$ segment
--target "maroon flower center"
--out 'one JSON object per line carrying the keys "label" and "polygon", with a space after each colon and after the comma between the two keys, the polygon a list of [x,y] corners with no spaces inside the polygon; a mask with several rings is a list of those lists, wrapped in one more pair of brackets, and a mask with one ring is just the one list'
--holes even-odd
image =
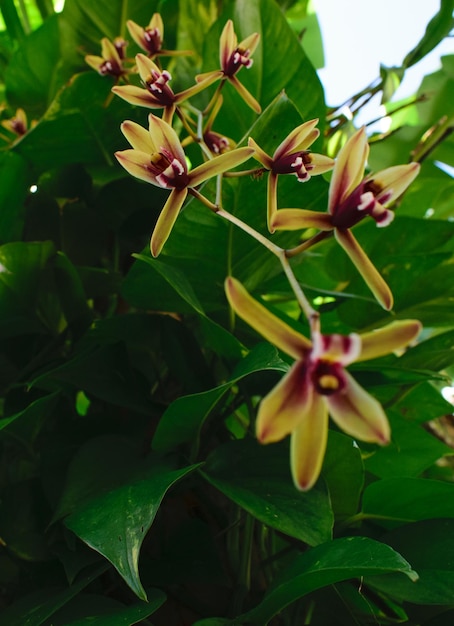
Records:
{"label": "maroon flower center", "polygon": [[122,68],[116,61],[112,60],[105,60],[99,67],[99,74],[104,75],[120,76],[125,72]]}
{"label": "maroon flower center", "polygon": [[253,59],[250,58],[250,54],[251,54],[249,49],[242,49],[238,47],[230,56],[223,68],[224,76],[232,76],[237,73],[242,66],[249,68],[253,65]]}
{"label": "maroon flower center", "polygon": [[322,395],[330,395],[341,392],[346,387],[346,379],[343,367],[339,363],[326,361],[320,359],[320,360],[315,361],[311,370],[310,377],[316,391]]}
{"label": "maroon flower center", "polygon": [[162,44],[162,39],[161,34],[158,28],[145,28],[144,31],[144,39],[145,45],[150,55],[158,54],[161,50]]}
{"label": "maroon flower center", "polygon": [[294,153],[282,156],[273,163],[273,172],[277,174],[294,174],[297,178],[299,182],[306,182],[311,178],[310,171],[314,169],[309,152],[305,151],[300,151]]}
{"label": "maroon flower center", "polygon": [[161,72],[157,70],[153,69],[150,76],[145,80],[145,85],[149,92],[164,106],[168,106],[172,105],[175,99],[175,96],[173,91],[167,83],[172,79],[171,74],[165,70]]}
{"label": "maroon flower center", "polygon": [[210,151],[215,154],[221,154],[229,149],[229,140],[225,137],[213,131],[206,131],[203,136],[205,142]]}
{"label": "maroon flower center", "polygon": [[388,225],[395,215],[383,206],[392,196],[391,189],[384,193],[382,188],[373,179],[363,182],[355,188],[351,194],[340,205],[334,209],[332,219],[333,226],[340,229],[347,229],[354,226],[368,215],[372,217],[376,222],[378,226],[384,226]]}
{"label": "maroon flower center", "polygon": [[173,188],[182,189],[188,186],[189,180],[186,165],[181,163],[171,152],[162,147],[160,152],[153,155],[149,166],[150,170],[155,177],[158,184],[164,188]]}

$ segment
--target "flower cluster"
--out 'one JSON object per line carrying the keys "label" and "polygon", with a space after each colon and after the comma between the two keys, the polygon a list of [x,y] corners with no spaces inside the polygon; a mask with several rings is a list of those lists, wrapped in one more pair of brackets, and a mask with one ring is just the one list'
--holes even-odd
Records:
{"label": "flower cluster", "polygon": [[[197,75],[193,84],[178,92],[172,89],[172,74],[160,64],[161,57],[191,53],[164,48],[164,25],[157,12],[145,28],[128,20],[127,27],[132,38],[142,51],[132,61],[126,58],[126,42],[119,38],[112,42],[102,39],[102,57],[88,56],[85,61],[103,75],[110,75],[126,84],[113,86],[113,93],[135,106],[161,111],[161,117],[150,112],[148,129],[132,121],[125,121],[120,128],[132,148],[116,152],[116,159],[133,177],[170,191],[149,241],[151,253],[155,258],[162,250],[189,194],[212,211],[254,237],[279,258],[302,310],[308,319],[311,333],[310,340],[286,324],[248,294],[245,288],[231,276],[224,285],[231,308],[266,339],[296,361],[280,382],[260,403],[256,423],[257,438],[263,443],[273,443],[291,433],[291,466],[295,485],[302,490],[311,488],[320,474],[327,440],[329,414],[340,428],[356,439],[383,445],[390,441],[390,429],[385,413],[377,400],[358,384],[346,368],[351,363],[378,357],[405,347],[417,337],[421,327],[417,320],[402,320],[365,334],[322,334],[319,315],[311,306],[291,269],[288,259],[313,244],[308,239],[298,248],[284,250],[222,207],[222,176],[267,173],[267,200],[266,213],[269,234],[278,231],[316,229],[315,244],[331,233],[351,259],[380,305],[388,311],[394,305],[391,291],[352,233],[352,229],[369,215],[379,227],[389,226],[394,216],[392,206],[414,179],[420,169],[417,163],[394,166],[375,174],[365,173],[369,149],[365,128],[359,129],[348,139],[335,158],[310,151],[311,146],[320,136],[317,118],[303,122],[282,139],[272,155],[267,154],[252,137],[242,146],[212,129],[223,106],[222,90],[229,82],[251,110],[261,113],[260,101],[239,81],[240,70],[253,67],[253,55],[260,43],[260,35],[254,32],[239,42],[231,19],[226,22],[219,40],[219,69]],[[301,208],[282,208],[278,207],[278,187],[280,176],[292,176],[300,183],[308,183],[313,176],[331,172],[327,212],[304,209],[304,190],[301,194]],[[191,142],[201,147],[201,163],[190,168],[183,148]],[[211,87],[217,83],[204,110],[200,111],[188,100]],[[201,193],[200,186],[213,177],[217,180],[215,200]],[[259,165],[243,172],[234,169],[253,158]],[[141,84],[133,83],[135,75]]]}

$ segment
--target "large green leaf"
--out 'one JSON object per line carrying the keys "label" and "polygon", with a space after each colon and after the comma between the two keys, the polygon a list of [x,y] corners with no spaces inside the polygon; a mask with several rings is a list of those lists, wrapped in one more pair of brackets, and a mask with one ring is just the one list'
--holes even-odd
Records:
{"label": "large green leaf", "polygon": [[179,445],[191,442],[195,444],[198,440],[201,428],[213,410],[229,390],[239,381],[250,374],[269,370],[286,371],[286,364],[279,359],[276,349],[268,344],[259,344],[239,365],[228,382],[207,391],[178,398],[167,408],[160,420],[153,439],[152,446],[156,451],[165,452],[173,450]]}
{"label": "large green leaf", "polygon": [[88,442],[75,457],[71,465],[57,516],[70,512],[69,516],[65,518],[65,525],[86,543],[110,561],[138,597],[146,601],[147,597],[139,577],[138,564],[141,545],[153,521],[165,494],[172,485],[193,470],[196,466],[177,469],[168,462],[163,462],[152,457],[142,461],[138,449],[125,440],[108,437],[102,437]]}
{"label": "large green leaf", "polygon": [[401,522],[409,522],[437,518],[454,518],[454,484],[439,481],[417,478],[408,478],[401,477],[382,480],[371,483],[364,491],[363,500],[363,514],[366,518],[370,517],[378,520]]}
{"label": "large green leaf", "polygon": [[419,575],[419,579],[415,582],[411,582],[400,576],[392,575],[385,577],[366,579],[366,582],[370,583],[377,589],[393,598],[419,604],[453,605],[454,571],[454,544],[452,540],[454,529],[454,519],[431,519],[408,524],[391,531],[382,539],[408,559]]}
{"label": "large green leaf", "polygon": [[441,40],[448,36],[454,25],[453,14],[454,8],[454,4],[453,0],[441,0],[440,5],[440,9],[428,24],[424,35],[415,48],[410,51],[406,56],[403,62],[403,67],[410,67],[419,61],[427,54],[436,47]]}
{"label": "large green leaf", "polygon": [[204,477],[221,492],[263,523],[289,536],[294,537],[311,545],[316,545],[330,540],[333,524],[333,517],[328,494],[322,484],[307,493],[298,492],[292,483],[289,467],[289,454],[287,445],[260,446],[255,440],[246,439],[226,444],[217,448],[208,458],[203,470]]}
{"label": "large green leaf", "polygon": [[400,573],[393,578],[405,579],[402,574],[406,575],[410,581],[415,581],[418,576],[407,561],[389,546],[365,537],[350,537],[335,540],[318,546],[297,557],[289,567],[284,570],[258,606],[242,616],[243,621],[263,626],[284,608],[296,600],[317,589],[345,580],[371,575],[380,575],[379,581],[387,579],[383,574]]}

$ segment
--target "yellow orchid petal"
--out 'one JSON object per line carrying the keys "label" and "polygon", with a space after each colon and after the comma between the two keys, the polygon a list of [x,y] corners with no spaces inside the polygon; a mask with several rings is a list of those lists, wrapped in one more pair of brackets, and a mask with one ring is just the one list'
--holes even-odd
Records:
{"label": "yellow orchid petal", "polygon": [[266,153],[262,149],[255,141],[253,138],[249,137],[248,141],[248,145],[254,149],[255,154],[253,155],[255,159],[261,163],[266,169],[271,170],[273,163],[273,159]]}
{"label": "yellow orchid petal", "polygon": [[84,58],[85,62],[93,69],[97,71],[99,71],[101,67],[105,62],[105,59],[99,56],[93,55],[86,55]]}
{"label": "yellow orchid petal", "polygon": [[148,90],[132,85],[125,85],[123,86],[115,86],[112,88],[112,92],[131,104],[149,108],[163,108],[164,105],[159,102]]}
{"label": "yellow orchid petal", "polygon": [[233,168],[244,162],[252,156],[253,152],[253,148],[243,147],[244,148],[239,148],[218,156],[194,168],[189,174],[189,186],[194,187],[200,184],[208,179]]}
{"label": "yellow orchid petal", "polygon": [[159,31],[161,38],[163,38],[164,34],[164,26],[162,18],[160,14],[161,13],[155,12],[152,16],[149,23],[148,28],[151,29],[155,29]]}
{"label": "yellow orchid petal", "polygon": [[363,441],[385,445],[390,441],[390,427],[386,416],[380,403],[362,388],[348,372],[344,372],[346,379],[346,386],[342,392],[333,394],[329,396],[325,396],[331,416],[338,426],[348,434]]}
{"label": "yellow orchid petal", "polygon": [[240,282],[232,277],[228,277],[225,282],[225,289],[228,300],[235,312],[265,338],[280,349],[296,359],[301,359],[311,347],[311,343],[308,339],[271,313],[262,305],[253,298],[246,290]]}
{"label": "yellow orchid petal", "polygon": [[162,119],[150,113],[149,118],[149,132],[153,143],[156,147],[156,152],[160,152],[163,148],[172,154],[180,163],[186,163],[186,158],[178,136],[169,123]]}
{"label": "yellow orchid petal", "polygon": [[301,209],[290,209],[281,209],[277,211],[271,221],[272,228],[279,230],[299,230],[309,228],[316,228],[320,230],[327,231],[333,230],[332,222],[332,218],[330,214]]}
{"label": "yellow orchid petal", "polygon": [[187,188],[182,189],[173,189],[162,210],[155,226],[150,243],[150,249],[153,257],[157,257],[160,253],[168,238],[188,193]]}
{"label": "yellow orchid petal", "polygon": [[148,154],[148,159],[151,154],[157,151],[157,147],[152,141],[149,131],[133,121],[127,120],[122,123],[120,127],[123,134],[130,144],[134,149]]}
{"label": "yellow orchid petal", "polygon": [[145,84],[152,74],[153,71],[161,74],[162,70],[148,57],[143,54],[139,53],[135,57],[137,68],[141,79]]}
{"label": "yellow orchid petal", "polygon": [[381,306],[387,310],[391,309],[393,305],[393,297],[391,291],[386,283],[350,231],[335,229],[335,236],[338,242],[346,252]]}
{"label": "yellow orchid petal", "polygon": [[268,229],[270,233],[274,233],[276,229],[274,222],[277,212],[277,187],[278,175],[271,171],[268,176],[267,191],[267,221]]}
{"label": "yellow orchid petal", "polygon": [[259,33],[253,33],[247,37],[238,44],[238,48],[241,50],[248,50],[251,56],[256,49],[260,39]]}
{"label": "yellow orchid petal", "polygon": [[308,157],[311,165],[313,169],[310,170],[311,176],[315,175],[319,175],[329,171],[335,166],[335,161],[329,157],[315,153],[309,153]]}
{"label": "yellow orchid petal", "polygon": [[132,38],[135,42],[140,48],[144,49],[143,40],[144,29],[132,20],[129,20],[125,23]]}
{"label": "yellow orchid petal", "polygon": [[235,88],[239,94],[249,107],[257,113],[261,113],[261,106],[248,90],[244,86],[238,79],[236,76],[229,76],[228,80]]}
{"label": "yellow orchid petal", "polygon": [[305,363],[301,360],[294,363],[291,369],[285,374],[281,380],[262,401],[259,407],[256,424],[256,435],[258,440],[264,444],[277,442],[295,430],[300,422],[308,419],[308,413],[312,406],[313,387],[308,383]]}
{"label": "yellow orchid petal", "polygon": [[291,449],[290,454],[292,474],[295,486],[300,490],[306,491],[312,488],[319,476],[322,467],[328,436],[328,412],[325,400],[316,393],[312,393],[311,402],[308,402],[308,409],[291,436]]}
{"label": "yellow orchid petal", "polygon": [[394,166],[381,171],[367,178],[365,182],[367,187],[368,183],[377,189],[376,197],[378,202],[380,202],[385,206],[389,204],[399,197],[408,187],[413,181],[419,173],[420,167],[419,163],[414,162],[409,164]]}
{"label": "yellow orchid petal", "polygon": [[418,320],[399,320],[384,327],[361,335],[361,341],[362,347],[360,355],[354,360],[357,362],[372,359],[391,353],[408,345],[417,337],[423,327]]}
{"label": "yellow orchid petal", "polygon": [[121,67],[122,63],[119,55],[117,50],[112,42],[107,38],[103,38],[101,41],[101,55],[105,60],[109,60]]}
{"label": "yellow orchid petal", "polygon": [[318,124],[319,119],[313,119],[298,126],[284,139],[273,154],[273,159],[276,160],[287,154],[298,151],[305,150],[318,138],[320,131],[314,127]]}
{"label": "yellow orchid petal", "polygon": [[237,38],[234,31],[234,27],[233,23],[230,18],[226,23],[221,34],[220,39],[220,45],[219,49],[220,55],[220,63],[222,69],[227,65],[231,55],[237,46]]}
{"label": "yellow orchid petal", "polygon": [[127,150],[121,151],[115,153],[115,156],[119,162],[128,173],[134,177],[149,183],[162,187],[156,180],[156,176],[149,170],[150,158],[150,153],[146,153],[135,149],[131,149]]}
{"label": "yellow orchid petal", "polygon": [[334,168],[329,190],[328,211],[333,214],[335,210],[362,181],[365,166],[369,151],[369,147],[366,134],[365,129],[361,128],[347,141],[338,154]]}
{"label": "yellow orchid petal", "polygon": [[222,70],[215,70],[196,75],[195,78],[196,82],[199,83],[203,82],[205,88],[209,86],[218,80],[224,77]]}

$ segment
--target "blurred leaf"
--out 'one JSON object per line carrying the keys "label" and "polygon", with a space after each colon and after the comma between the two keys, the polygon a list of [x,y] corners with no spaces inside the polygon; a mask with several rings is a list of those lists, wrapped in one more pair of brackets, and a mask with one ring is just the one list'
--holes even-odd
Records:
{"label": "blurred leaf", "polygon": [[359,447],[355,445],[352,439],[340,433],[330,430],[327,447],[322,470],[322,476],[327,484],[332,506],[336,521],[353,515],[357,512],[364,481],[364,467]]}
{"label": "blurred leaf", "polygon": [[50,18],[37,30],[32,33],[22,42],[9,63],[5,78],[7,99],[11,106],[24,108],[27,113],[29,125],[32,119],[37,119],[43,114],[59,86],[56,82],[57,78],[56,68],[60,59],[60,46],[58,24],[58,16],[54,15]]}
{"label": "blurred leaf", "polygon": [[200,393],[177,398],[166,410],[159,421],[152,443],[153,449],[160,452],[167,452],[173,450],[182,443],[197,442],[203,425],[213,410],[233,385],[251,373],[269,370],[283,371],[287,369],[285,365],[278,357],[277,350],[269,344],[258,344],[239,364],[229,381],[213,389]]}
{"label": "blurred leaf", "polygon": [[[65,519],[65,525],[81,539],[111,562],[137,596],[144,600],[148,599],[140,581],[138,569],[138,562],[141,545],[152,523],[167,490],[176,482],[193,470],[196,466],[177,469],[152,457],[145,459],[140,458],[139,451],[126,440],[102,437],[88,441],[71,462],[66,487],[56,516],[72,511]],[[94,474],[100,478],[94,485]]]}
{"label": "blurred leaf", "polygon": [[450,330],[436,335],[427,340],[420,343],[402,356],[399,364],[406,368],[414,368],[423,367],[429,370],[440,371],[454,364],[454,330]]}
{"label": "blurred leaf", "polygon": [[290,566],[284,570],[258,606],[242,616],[243,621],[248,621],[261,626],[267,624],[272,617],[294,601],[315,590],[348,579],[381,574],[378,580],[386,580],[387,576],[382,575],[397,572],[405,575],[412,581],[417,580],[417,574],[403,557],[387,545],[365,537],[348,537],[334,540],[311,549],[296,558]]}
{"label": "blurred leaf", "polygon": [[306,54],[315,68],[319,69],[323,68],[325,63],[322,37],[318,20],[317,15],[314,9],[312,0],[295,1],[292,6],[286,10],[285,15],[288,22],[294,31],[300,41]]}
{"label": "blurred leaf", "polygon": [[431,20],[428,24],[424,35],[413,50],[407,54],[403,62],[403,66],[407,68],[415,64],[419,61],[438,45],[442,39],[448,36],[454,25],[453,15],[454,5],[453,0],[440,0],[440,8],[438,12]]}
{"label": "blurred leaf", "polygon": [[454,544],[452,540],[454,529],[454,519],[431,519],[408,524],[393,530],[381,538],[406,558],[419,574],[419,580],[411,581],[399,576],[393,575],[377,578],[366,578],[365,582],[393,598],[418,604],[452,605],[453,601],[452,591],[454,584]]}
{"label": "blurred leaf", "polygon": [[29,174],[27,165],[23,158],[11,151],[0,153],[0,241],[2,244],[19,239],[21,235],[24,218],[24,202],[28,192]]}
{"label": "blurred leaf", "polygon": [[7,432],[20,439],[29,438],[33,439],[38,435],[43,424],[49,416],[54,408],[59,395],[55,393],[38,399],[32,402],[23,410],[13,415],[3,417],[0,421],[0,430],[7,428]]}
{"label": "blurred leaf", "polygon": [[254,440],[244,439],[219,446],[208,458],[203,470],[204,477],[221,492],[264,524],[310,545],[316,545],[330,540],[333,523],[333,517],[328,494],[321,484],[307,493],[298,492],[292,483],[289,467],[289,453],[287,445],[262,446]]}

